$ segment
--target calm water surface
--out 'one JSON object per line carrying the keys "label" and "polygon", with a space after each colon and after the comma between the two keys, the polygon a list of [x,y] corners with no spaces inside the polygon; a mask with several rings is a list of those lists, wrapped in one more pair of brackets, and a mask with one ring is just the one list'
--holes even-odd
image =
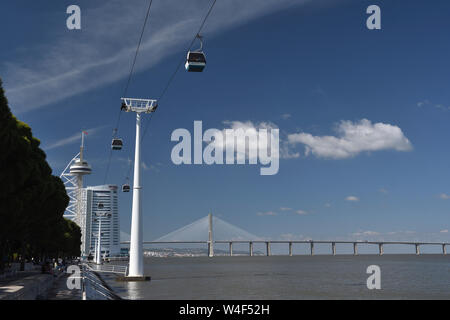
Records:
{"label": "calm water surface", "polygon": [[[111,276],[106,280],[122,297],[130,299],[450,299],[450,255],[430,255],[367,255],[353,256],[349,255],[335,256],[256,256],[252,257],[244,256],[223,257],[145,258],[145,273],[153,278],[150,282],[116,282]],[[381,269],[381,290],[368,290],[366,285],[367,277],[366,270],[369,265],[378,265]]]}

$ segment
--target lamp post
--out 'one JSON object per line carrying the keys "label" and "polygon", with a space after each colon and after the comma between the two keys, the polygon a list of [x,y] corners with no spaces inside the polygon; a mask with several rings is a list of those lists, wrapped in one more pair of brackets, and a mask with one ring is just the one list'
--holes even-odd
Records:
{"label": "lamp post", "polygon": [[[98,222],[99,227],[97,241],[96,257],[95,255],[96,260],[97,261],[95,261],[97,265],[100,265],[102,261],[101,260],[101,235],[102,237],[101,228],[103,218],[109,218],[112,216],[111,213],[107,212],[103,212],[101,213],[97,213],[94,215],[98,218],[96,219]],[[99,204],[99,209],[102,209],[104,205],[100,204]]]}

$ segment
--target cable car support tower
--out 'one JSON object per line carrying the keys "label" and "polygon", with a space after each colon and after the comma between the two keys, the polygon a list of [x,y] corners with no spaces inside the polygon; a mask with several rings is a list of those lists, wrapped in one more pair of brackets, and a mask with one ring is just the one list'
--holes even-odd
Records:
{"label": "cable car support tower", "polygon": [[122,106],[121,109],[126,112],[136,112],[136,138],[135,151],[134,168],[133,191],[132,216],[131,226],[130,251],[128,274],[125,280],[132,281],[141,281],[150,280],[150,278],[144,275],[143,246],[143,225],[141,207],[141,200],[140,196],[142,188],[140,179],[141,155],[140,151],[141,137],[141,114],[156,112],[157,106],[157,101],[152,99],[121,98],[122,102]]}

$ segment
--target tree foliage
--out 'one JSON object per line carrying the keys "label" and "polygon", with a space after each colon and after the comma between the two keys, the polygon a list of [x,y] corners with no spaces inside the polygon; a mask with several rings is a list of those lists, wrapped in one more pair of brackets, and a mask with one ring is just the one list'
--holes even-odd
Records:
{"label": "tree foliage", "polygon": [[33,137],[31,129],[27,124],[17,119],[11,112],[0,81],[0,254],[1,262],[12,253],[17,252],[22,255],[37,257],[47,256],[56,257],[63,255],[78,256],[81,235],[80,230],[74,223],[63,218],[63,214],[69,202],[64,185],[60,178],[52,175],[52,171],[46,160],[46,155],[43,150],[39,148],[40,142],[37,138]]}

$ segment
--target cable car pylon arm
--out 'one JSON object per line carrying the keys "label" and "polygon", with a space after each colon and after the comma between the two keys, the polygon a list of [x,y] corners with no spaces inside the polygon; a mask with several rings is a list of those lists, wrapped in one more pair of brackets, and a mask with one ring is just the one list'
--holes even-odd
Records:
{"label": "cable car pylon arm", "polygon": [[121,98],[122,101],[121,110],[128,112],[133,111],[131,112],[142,113],[148,113],[155,112],[157,108],[157,100],[153,99],[148,99],[126,98]]}

